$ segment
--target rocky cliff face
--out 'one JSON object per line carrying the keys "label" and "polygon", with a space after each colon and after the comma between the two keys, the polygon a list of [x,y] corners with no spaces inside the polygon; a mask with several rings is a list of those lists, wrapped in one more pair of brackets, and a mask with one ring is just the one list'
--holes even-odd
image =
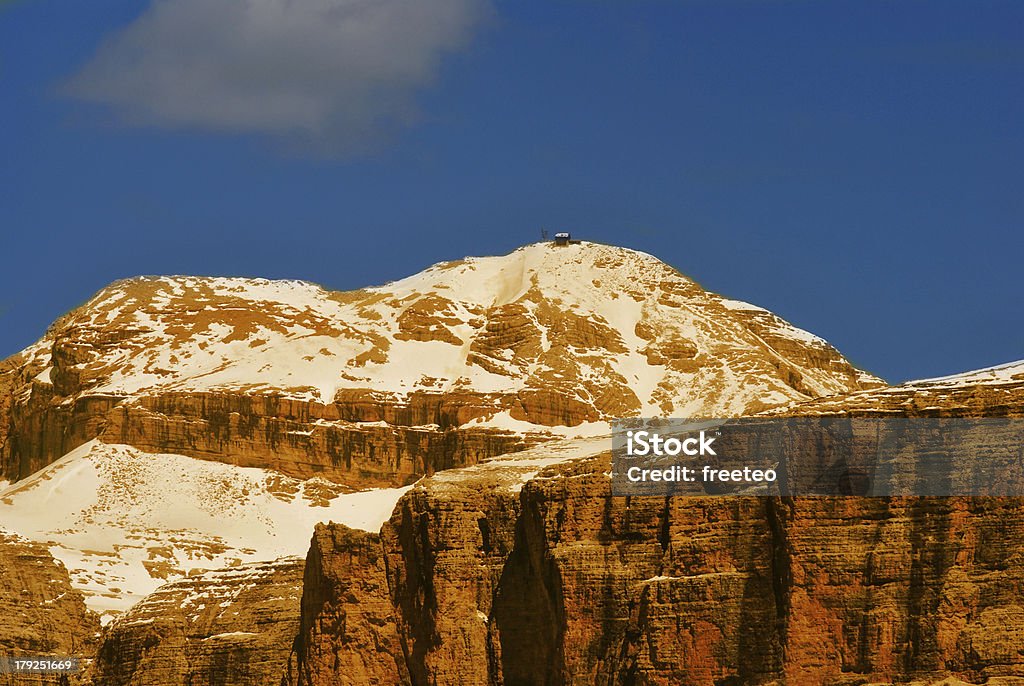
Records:
{"label": "rocky cliff face", "polygon": [[480,396],[454,394],[443,397],[417,393],[401,399],[379,392],[351,393],[328,405],[272,396],[254,397],[236,393],[187,393],[175,392],[122,403],[108,412],[100,437],[104,442],[131,445],[150,452],[169,452],[231,463],[238,466],[268,468],[301,480],[320,475],[359,488],[402,486],[434,471],[472,464],[486,456],[515,451],[544,439],[535,432],[524,434],[491,428],[461,427],[474,417],[474,406],[481,404]]}
{"label": "rocky cliff face", "polygon": [[[1024,574],[1024,505],[1015,498],[614,498],[610,496],[609,458],[600,440],[544,446],[424,480],[404,496],[380,536],[380,550],[387,561],[388,581],[374,601],[393,603],[410,684],[842,684],[909,682],[930,683],[950,677],[970,683],[1007,684],[1024,680]],[[1021,416],[1024,392],[1015,369],[936,382],[929,381],[802,406],[797,410],[913,414],[919,411],[985,415],[985,398],[997,398],[997,414]],[[315,622],[315,611],[303,619],[303,640],[320,646],[317,653],[300,654],[292,683],[327,684],[340,676],[331,670],[331,629]],[[306,595],[331,595],[338,574],[308,575]],[[317,534],[321,542],[328,540],[329,526]]]}
{"label": "rocky cliff face", "polygon": [[[90,658],[95,647],[100,631],[99,617],[87,610],[81,593],[71,587],[67,570],[41,545],[0,529],[0,655],[14,657],[21,656],[65,658],[69,657]],[[56,675],[47,676],[13,675],[0,672],[0,684],[14,686],[18,684],[56,684],[62,681]]]}
{"label": "rocky cliff face", "polygon": [[303,569],[302,559],[286,559],[194,574],[161,587],[107,627],[90,676],[98,686],[220,686],[277,686],[287,661],[292,640],[299,628],[299,606]]}
{"label": "rocky cliff face", "polygon": [[307,561],[302,600],[302,622],[283,682],[308,685],[321,683],[383,686],[409,683],[409,675],[389,594],[385,562],[378,534],[353,530],[341,524],[321,524],[316,527]]}

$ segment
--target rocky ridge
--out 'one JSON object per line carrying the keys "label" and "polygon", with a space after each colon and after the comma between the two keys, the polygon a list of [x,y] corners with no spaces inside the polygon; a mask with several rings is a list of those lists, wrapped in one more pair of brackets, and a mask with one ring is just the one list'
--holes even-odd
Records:
{"label": "rocky ridge", "polygon": [[833,397],[824,397],[797,404],[789,408],[780,408],[766,414],[837,415],[858,416],[959,417],[1020,417],[1024,407],[1021,401],[1024,385],[1024,360],[939,378],[918,380],[899,385],[876,388]]}

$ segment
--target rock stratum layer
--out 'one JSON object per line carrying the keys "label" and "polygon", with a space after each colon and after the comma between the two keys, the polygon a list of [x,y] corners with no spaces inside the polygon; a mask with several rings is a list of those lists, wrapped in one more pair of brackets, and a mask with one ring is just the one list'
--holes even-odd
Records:
{"label": "rock stratum layer", "polygon": [[[1024,502],[1016,498],[623,498],[610,496],[610,458],[599,441],[552,444],[426,479],[404,495],[380,536],[380,554],[387,561],[388,583],[367,605],[392,602],[407,673],[401,684],[800,684],[933,683],[944,679],[977,684],[1024,683]],[[1024,416],[1024,363],[981,372],[793,406],[787,412],[917,416],[987,416],[989,401],[998,416]],[[301,652],[288,684],[357,684],[331,661],[337,633],[320,622],[322,605],[304,603],[302,645],[316,645],[316,651]],[[339,577],[363,576],[351,567],[378,555],[364,550],[356,557],[346,532],[322,526],[313,545],[320,560],[345,559],[345,564],[306,577],[305,598],[337,595]],[[363,670],[370,673],[392,668],[394,649]],[[361,635],[367,628],[348,624],[345,635]],[[380,576],[379,564],[365,562],[366,573]]]}

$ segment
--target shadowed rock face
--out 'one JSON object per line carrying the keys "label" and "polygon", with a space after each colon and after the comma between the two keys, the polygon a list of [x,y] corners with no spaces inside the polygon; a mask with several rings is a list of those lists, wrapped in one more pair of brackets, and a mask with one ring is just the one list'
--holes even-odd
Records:
{"label": "shadowed rock face", "polygon": [[[88,658],[94,650],[100,627],[99,616],[87,611],[82,595],[71,587],[66,569],[51,556],[44,546],[0,530],[0,656],[43,656]],[[62,680],[56,676],[17,676],[0,673],[0,684],[14,686],[18,684],[59,684]]]}
{"label": "shadowed rock face", "polygon": [[91,677],[97,685],[112,686],[277,686],[287,661],[292,640],[298,629],[303,563],[297,559],[284,559],[197,574],[161,587],[106,628]]}
{"label": "shadowed rock face", "polygon": [[[907,682],[930,683],[949,677],[971,683],[1015,683],[1024,677],[1024,500],[1013,498],[617,498],[610,495],[610,458],[591,445],[554,465],[516,468],[516,460],[494,460],[478,467],[439,474],[406,493],[379,537],[388,577],[375,602],[393,604],[408,676],[412,684],[842,684]],[[998,414],[1020,416],[1024,403],[1024,384],[1011,379],[1007,384],[966,383],[943,389],[910,385],[849,398],[849,411],[911,415],[918,409],[983,417],[986,398],[995,398]],[[311,617],[304,618],[302,640],[317,644],[319,653],[299,656],[296,683],[329,685],[332,632]],[[309,575],[305,583],[325,595],[338,583],[336,577]],[[526,462],[554,448],[542,446],[517,456]],[[844,412],[843,398],[828,402],[831,412]],[[365,571],[345,570],[358,577],[378,567],[361,562]],[[329,526],[318,532],[320,544],[328,539]],[[391,665],[393,654],[378,657],[381,665]]]}

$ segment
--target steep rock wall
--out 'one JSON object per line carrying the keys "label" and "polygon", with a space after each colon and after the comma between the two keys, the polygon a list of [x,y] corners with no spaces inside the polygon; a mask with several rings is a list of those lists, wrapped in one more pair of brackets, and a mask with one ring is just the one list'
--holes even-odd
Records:
{"label": "steep rock wall", "polygon": [[[381,553],[388,561],[389,587],[375,586],[374,607],[392,604],[399,624],[403,656],[413,684],[728,684],[929,681],[954,675],[970,683],[1024,676],[1024,552],[1024,505],[1014,499],[750,498],[611,498],[604,457],[552,469],[524,485],[519,498],[509,499],[503,490],[481,495],[478,484],[461,493],[410,492],[384,531]],[[336,629],[304,621],[304,630],[320,651],[306,663],[322,664],[335,648]],[[307,670],[303,685],[334,683]],[[322,589],[338,583],[337,576],[306,581]],[[366,565],[350,568],[353,576],[366,577]],[[375,656],[387,664],[399,652]],[[365,631],[346,623],[346,635]]]}
{"label": "steep rock wall", "polygon": [[316,526],[307,560],[302,601],[302,622],[283,682],[308,686],[322,684],[364,686],[393,686],[410,683],[389,592],[383,552],[378,535],[351,529],[340,524]]}

